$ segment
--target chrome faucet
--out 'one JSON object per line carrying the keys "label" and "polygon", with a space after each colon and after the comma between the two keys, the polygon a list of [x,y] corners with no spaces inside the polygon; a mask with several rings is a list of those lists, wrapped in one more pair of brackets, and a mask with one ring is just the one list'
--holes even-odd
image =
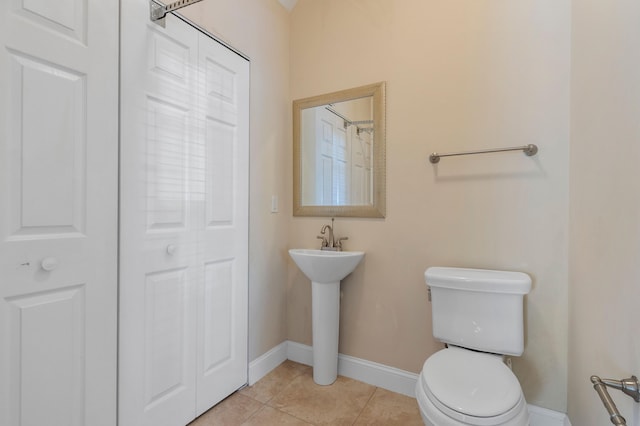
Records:
{"label": "chrome faucet", "polygon": [[[342,241],[347,240],[349,237],[344,237],[336,239],[334,235],[334,218],[332,218],[332,225],[327,224],[323,225],[320,232],[322,235],[317,236],[317,238],[322,240],[321,245],[321,250],[338,251],[342,251]],[[327,230],[329,231],[328,238],[324,236]]]}
{"label": "chrome faucet", "polygon": [[[329,231],[329,235],[328,240],[324,237],[320,237],[323,238],[323,247],[333,247],[335,243],[332,226],[327,224],[322,227],[320,232],[323,236],[328,228]],[[333,224],[333,219],[332,222]]]}

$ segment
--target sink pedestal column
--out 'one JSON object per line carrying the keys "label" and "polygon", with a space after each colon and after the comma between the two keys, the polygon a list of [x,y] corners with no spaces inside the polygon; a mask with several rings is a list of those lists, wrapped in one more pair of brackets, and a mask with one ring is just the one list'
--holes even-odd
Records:
{"label": "sink pedestal column", "polygon": [[338,355],[339,322],[340,300],[340,281],[329,283],[320,283],[312,281],[312,323],[313,345],[313,378],[315,383],[321,385],[330,385],[337,379]]}

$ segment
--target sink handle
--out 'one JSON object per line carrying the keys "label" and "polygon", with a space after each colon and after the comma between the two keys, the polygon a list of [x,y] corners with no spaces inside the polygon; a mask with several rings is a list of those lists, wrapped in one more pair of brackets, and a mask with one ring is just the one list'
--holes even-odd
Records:
{"label": "sink handle", "polygon": [[327,239],[323,236],[319,235],[315,238],[323,240],[322,241],[321,243],[321,247],[328,247],[328,243]]}
{"label": "sink handle", "polygon": [[340,237],[342,238],[338,238],[336,243],[335,245],[336,247],[341,249],[342,247],[342,241],[350,239],[347,237]]}

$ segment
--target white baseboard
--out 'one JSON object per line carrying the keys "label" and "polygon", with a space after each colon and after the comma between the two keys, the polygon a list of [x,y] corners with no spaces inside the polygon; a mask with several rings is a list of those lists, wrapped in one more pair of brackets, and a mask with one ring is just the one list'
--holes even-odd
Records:
{"label": "white baseboard", "polygon": [[528,405],[528,409],[530,416],[530,426],[572,426],[566,414],[533,405]]}
{"label": "white baseboard", "polygon": [[[415,386],[418,378],[417,374],[347,355],[338,354],[338,374],[391,391],[415,398]],[[313,354],[311,346],[289,341],[285,341],[250,363],[249,370],[249,385],[253,384],[287,359],[303,364],[313,366]],[[566,414],[532,405],[528,405],[530,416],[530,426],[572,426]]]}
{"label": "white baseboard", "polygon": [[369,361],[364,360],[346,355],[340,354],[339,359],[338,370],[339,374],[379,387],[415,398],[415,388],[418,377],[417,374],[409,372],[392,367]]}
{"label": "white baseboard", "polygon": [[250,386],[254,384],[287,359],[287,349],[289,342],[285,341],[249,363],[248,378],[248,383]]}
{"label": "white baseboard", "polygon": [[310,346],[291,341],[287,341],[288,344],[287,349],[287,359],[309,366],[313,366],[313,360],[312,347]]}
{"label": "white baseboard", "polygon": [[[353,357],[346,355],[338,354],[338,374],[369,384],[409,396],[415,397],[415,386],[418,375],[402,370],[377,363]],[[289,341],[287,352],[287,358],[293,361],[307,365],[313,365],[313,354],[311,346]]]}

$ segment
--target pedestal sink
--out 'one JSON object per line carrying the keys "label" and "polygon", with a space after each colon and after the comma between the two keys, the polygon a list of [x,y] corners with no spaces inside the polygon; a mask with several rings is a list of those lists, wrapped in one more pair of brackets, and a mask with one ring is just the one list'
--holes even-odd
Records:
{"label": "pedestal sink", "polygon": [[333,251],[302,249],[292,249],[288,252],[297,265],[312,282],[312,323],[313,345],[313,374],[314,382],[320,385],[330,385],[337,379],[340,296],[340,281],[355,269],[364,256],[364,252],[348,251]]}

